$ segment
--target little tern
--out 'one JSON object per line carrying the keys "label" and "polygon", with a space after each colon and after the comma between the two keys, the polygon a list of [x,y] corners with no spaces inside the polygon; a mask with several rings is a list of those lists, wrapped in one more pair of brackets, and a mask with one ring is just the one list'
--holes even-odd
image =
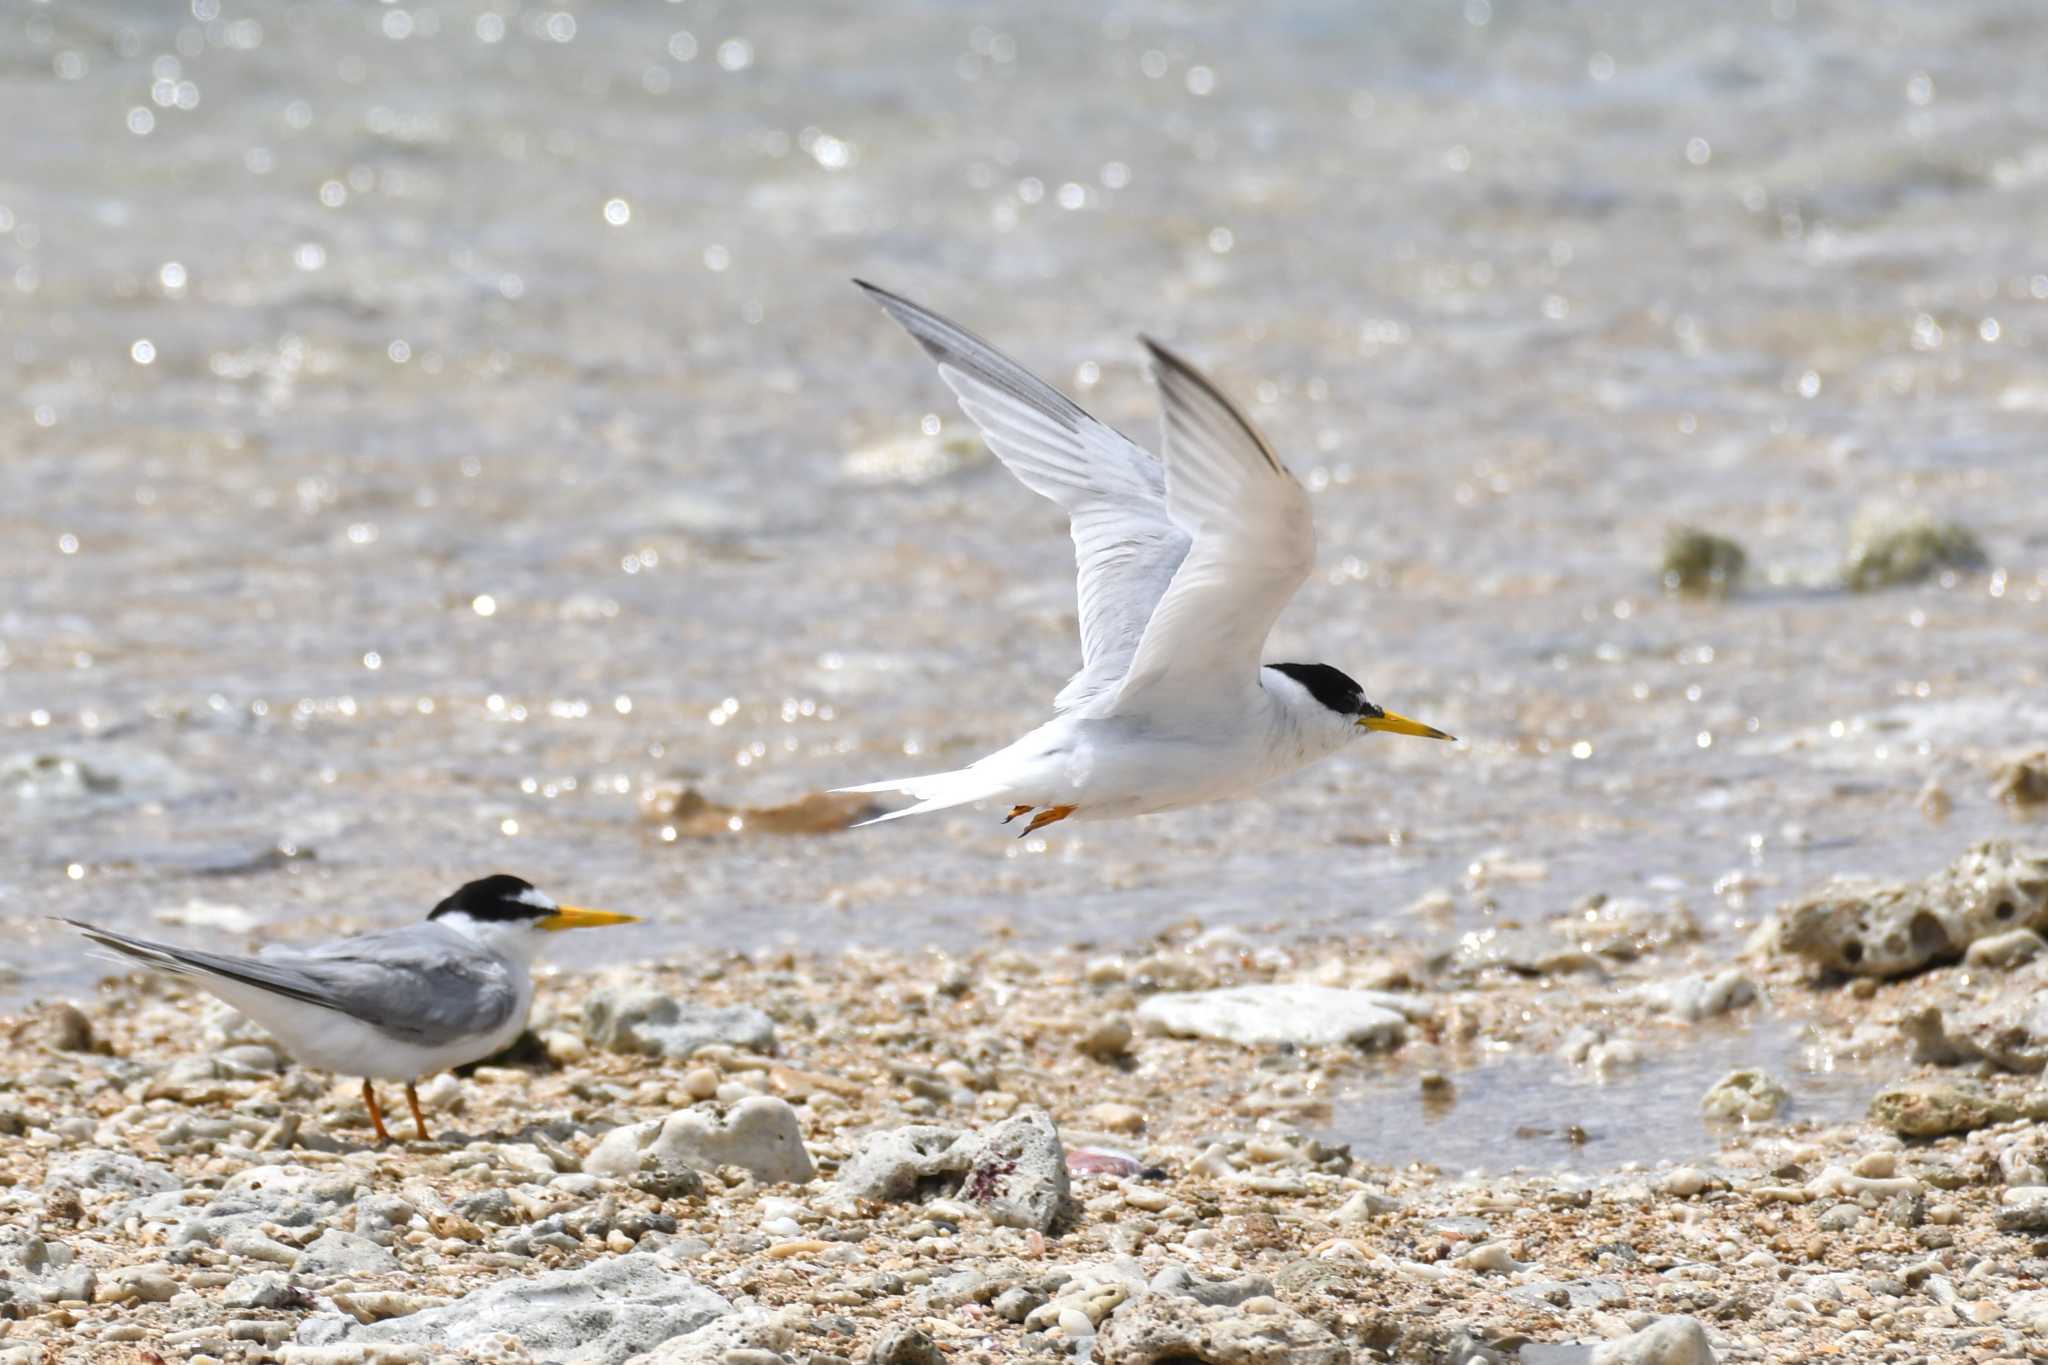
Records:
{"label": "little tern", "polygon": [[254,958],[211,953],[145,940],[74,920],[66,920],[101,948],[170,975],[189,978],[270,1031],[299,1062],[317,1069],[363,1077],[363,1097],[379,1141],[390,1143],[373,1080],[403,1081],[420,1140],[428,1136],[415,1088],[418,1079],[495,1054],[516,1039],[526,1024],[534,990],[530,968],[548,931],[636,922],[636,916],[558,904],[521,878],[500,874],[467,883],[438,904],[422,923],[309,948],[277,946]]}
{"label": "little tern", "polygon": [[1054,699],[1055,717],[1015,742],[960,769],[845,788],[852,793],[907,793],[916,803],[876,818],[888,820],[991,799],[1010,806],[1004,824],[1030,813],[1026,835],[1064,818],[1103,819],[1173,810],[1244,794],[1335,752],[1355,737],[1376,732],[1449,740],[1453,736],[1375,705],[1353,679],[1328,663],[1261,663],[1268,632],[1314,566],[1314,530],[1307,495],[1261,436],[1209,380],[1158,342],[1145,338],[1164,412],[1163,459],[1153,457],[969,331],[885,289],[855,281],[924,348],[991,449],[1019,481],[1067,511],[1075,549],[1082,666]]}

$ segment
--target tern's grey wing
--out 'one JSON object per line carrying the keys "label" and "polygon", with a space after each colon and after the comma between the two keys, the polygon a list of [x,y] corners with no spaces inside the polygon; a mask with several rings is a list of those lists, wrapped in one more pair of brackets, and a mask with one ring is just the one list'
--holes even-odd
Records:
{"label": "tern's grey wing", "polygon": [[1255,682],[1267,636],[1282,610],[1310,573],[1314,559],[1313,521],[1306,494],[1250,424],[1208,380],[1161,345],[1147,339],[1165,411],[1167,507],[1173,520],[1192,534],[1194,542],[1153,614],[1113,704],[1119,709],[1142,705],[1202,705],[1234,698]]}
{"label": "tern's grey wing", "polygon": [[71,920],[95,943],[149,966],[178,975],[220,978],[355,1017],[407,1042],[431,1048],[501,1027],[519,1004],[519,987],[506,965],[463,936],[430,922],[305,950],[280,948],[254,958],[212,953],[141,939]]}
{"label": "tern's grey wing", "polygon": [[1191,537],[1168,515],[1165,473],[1158,460],[972,333],[916,304],[865,282],[856,281],[925,349],[992,450],[1020,482],[1061,506],[1069,515],[1077,568],[1077,601],[1083,665],[1054,700],[1056,709],[1068,710],[1113,689],[1123,677],[1147,623],[1189,547]]}

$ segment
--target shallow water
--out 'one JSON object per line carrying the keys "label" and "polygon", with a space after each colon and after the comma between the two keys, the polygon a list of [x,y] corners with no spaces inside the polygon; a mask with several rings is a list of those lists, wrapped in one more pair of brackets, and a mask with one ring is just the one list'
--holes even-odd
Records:
{"label": "shallow water", "polygon": [[[1234,6],[1043,6],[1001,31],[950,5],[310,6],[50,0],[0,11],[0,116],[14,129],[0,187],[0,891],[14,999],[82,986],[96,970],[45,914],[149,927],[161,911],[222,903],[310,934],[410,918],[463,878],[501,868],[653,923],[561,945],[570,962],[719,946],[1126,939],[1178,920],[1373,933],[1428,888],[1454,888],[1459,926],[1544,917],[1590,891],[1683,898],[1728,941],[1778,897],[1835,871],[1920,876],[1982,833],[2023,829],[1985,797],[1991,757],[2048,729],[2048,535],[2040,520],[2048,322],[2048,124],[2030,4],[1306,4],[1278,19]],[[1384,703],[1464,736],[1457,748],[1378,738],[1254,801],[1018,842],[981,811],[827,837],[665,841],[635,808],[646,784],[678,773],[736,806],[966,761],[1032,725],[1075,660],[1069,555],[1060,519],[975,451],[924,358],[844,282],[859,273],[974,325],[1135,434],[1154,426],[1133,333],[1168,337],[1240,397],[1316,494],[1321,570],[1280,625],[1274,656],[1335,661]],[[1926,508],[1976,530],[1993,570],[1862,596],[1832,587],[1853,514],[1873,499]],[[1669,522],[1737,533],[1752,555],[1752,587],[1724,603],[1664,597],[1655,566]],[[1913,802],[1931,775],[1957,800],[1939,828]]]}
{"label": "shallow water", "polygon": [[1644,1062],[1603,1076],[1553,1056],[1510,1055],[1448,1072],[1449,1091],[1425,1092],[1411,1076],[1398,1083],[1356,1086],[1333,1097],[1329,1119],[1319,1127],[1334,1140],[1352,1143],[1375,1164],[1428,1163],[1446,1171],[1604,1171],[1629,1163],[1653,1164],[1662,1159],[1710,1159],[1724,1138],[1740,1133],[1740,1123],[1702,1117],[1700,1096],[1731,1070],[1759,1066],[1785,1085],[1793,1098],[1776,1122],[1836,1123],[1862,1116],[1880,1083],[1880,1069],[1840,1059],[1782,1020],[1764,1015],[1738,1026],[1698,1028],[1683,1038],[1646,1042]]}

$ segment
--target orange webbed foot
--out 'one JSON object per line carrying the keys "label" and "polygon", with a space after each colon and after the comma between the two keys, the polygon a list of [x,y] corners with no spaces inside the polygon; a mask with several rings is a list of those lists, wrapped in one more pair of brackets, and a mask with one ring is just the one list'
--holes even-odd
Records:
{"label": "orange webbed foot", "polygon": [[1045,826],[1067,818],[1077,809],[1075,805],[1055,805],[1038,812],[1018,837],[1026,837]]}

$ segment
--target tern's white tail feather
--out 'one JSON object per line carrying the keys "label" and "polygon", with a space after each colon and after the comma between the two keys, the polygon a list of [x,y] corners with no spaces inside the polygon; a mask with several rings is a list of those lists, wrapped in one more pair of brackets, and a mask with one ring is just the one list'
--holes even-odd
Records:
{"label": "tern's white tail feather", "polygon": [[977,766],[951,771],[835,789],[839,792],[854,794],[899,792],[916,798],[916,804],[857,823],[855,828],[908,816],[965,805],[1001,794],[1011,783]]}

